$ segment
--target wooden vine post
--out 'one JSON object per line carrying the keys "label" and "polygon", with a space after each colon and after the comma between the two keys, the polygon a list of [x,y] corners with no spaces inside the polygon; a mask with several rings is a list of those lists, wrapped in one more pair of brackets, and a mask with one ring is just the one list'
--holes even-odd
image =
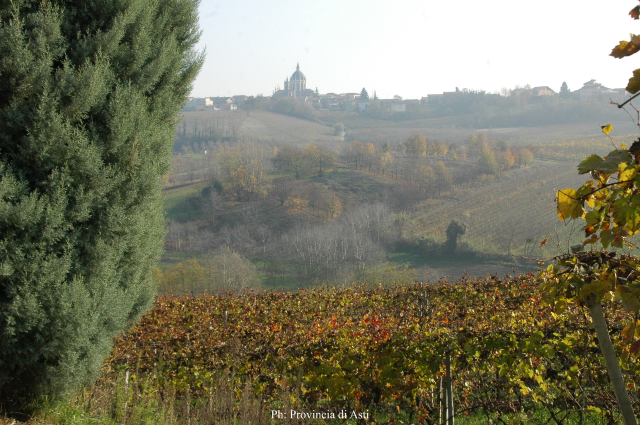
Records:
{"label": "wooden vine post", "polygon": [[451,358],[450,353],[447,353],[445,358],[446,374],[445,383],[446,381],[445,392],[447,396],[446,411],[446,425],[454,425],[455,423],[454,413],[453,390],[453,384],[451,372]]}
{"label": "wooden vine post", "polygon": [[455,425],[454,411],[453,390],[453,384],[451,370],[451,359],[450,354],[448,351],[445,355],[445,376],[439,378],[438,393],[438,398],[437,402],[438,408],[438,425]]}

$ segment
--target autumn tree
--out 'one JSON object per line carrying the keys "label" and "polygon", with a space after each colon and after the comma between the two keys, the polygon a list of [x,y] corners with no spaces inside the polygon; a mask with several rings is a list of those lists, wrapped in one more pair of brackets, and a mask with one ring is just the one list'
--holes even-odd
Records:
{"label": "autumn tree", "polygon": [[0,396],[4,398],[60,395],[95,380],[116,336],[135,323],[154,301],[155,289],[152,273],[162,252],[165,234],[161,177],[169,172],[171,152],[176,133],[177,115],[191,89],[191,85],[204,59],[194,49],[199,37],[197,0],[80,2],[76,1],[37,2],[17,0],[0,4],[0,212]]}
{"label": "autumn tree", "polygon": [[417,170],[417,174],[415,179],[421,192],[426,195],[433,192],[434,188],[436,185],[436,174],[433,168],[429,165],[423,164]]}
{"label": "autumn tree", "polygon": [[363,144],[358,140],[353,140],[352,143],[344,147],[341,153],[341,159],[348,164],[346,165],[349,169],[351,164],[355,164],[355,168],[358,169],[362,161],[365,149]]}
{"label": "autumn tree", "polygon": [[478,164],[482,173],[490,175],[496,175],[500,170],[500,166],[492,149],[488,146],[484,145],[480,156],[478,160]]}
{"label": "autumn tree", "polygon": [[447,191],[451,189],[453,178],[451,172],[445,165],[443,161],[439,161],[436,165],[434,170],[435,176],[435,185],[438,190],[439,195],[443,191]]}
{"label": "autumn tree", "polygon": [[366,143],[363,150],[363,163],[368,167],[368,171],[371,172],[371,168],[375,161],[377,156],[377,154],[375,146],[371,143]]}
{"label": "autumn tree", "polygon": [[427,147],[427,142],[426,137],[421,134],[417,134],[410,137],[403,142],[402,145],[406,153],[410,155],[422,156],[425,155]]}
{"label": "autumn tree", "polygon": [[508,147],[505,151],[501,150],[496,154],[495,153],[496,160],[498,164],[499,169],[504,171],[508,170],[514,166],[516,160],[516,156]]}
{"label": "autumn tree", "polygon": [[304,161],[313,167],[319,169],[319,175],[323,176],[324,170],[334,168],[337,163],[337,155],[330,151],[325,147],[313,143],[303,148],[302,153],[305,156]]}
{"label": "autumn tree", "polygon": [[533,159],[533,153],[528,149],[524,148],[520,150],[519,155],[519,164],[523,166],[530,164]]}
{"label": "autumn tree", "polygon": [[223,182],[227,191],[241,200],[254,200],[262,198],[267,192],[268,186],[267,171],[268,173],[267,165],[270,155],[264,147],[251,142],[244,142],[237,146],[222,149],[218,154],[219,162],[221,163],[223,178]]}
{"label": "autumn tree", "polygon": [[290,145],[285,145],[278,150],[277,155],[273,158],[274,168],[281,171],[294,172],[296,180],[300,178],[302,173],[307,170],[309,165],[307,157],[300,148]]}
{"label": "autumn tree", "polygon": [[486,135],[485,137],[483,133],[478,134],[471,134],[467,141],[467,147],[466,151],[468,156],[473,159],[479,158],[482,154],[484,148],[487,144]]}

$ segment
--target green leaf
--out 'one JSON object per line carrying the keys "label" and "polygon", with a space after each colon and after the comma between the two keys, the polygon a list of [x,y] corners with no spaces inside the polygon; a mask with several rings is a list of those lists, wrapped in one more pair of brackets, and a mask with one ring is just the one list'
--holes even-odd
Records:
{"label": "green leaf", "polygon": [[611,173],[617,171],[621,163],[625,163],[629,164],[634,160],[627,150],[616,150],[609,153],[605,159],[595,170]]}
{"label": "green leaf", "polygon": [[627,86],[626,89],[629,93],[634,94],[640,90],[640,69],[636,69],[633,73],[633,77],[630,78]]}
{"label": "green leaf", "polygon": [[640,309],[640,301],[637,295],[633,293],[630,289],[624,286],[618,286],[615,291],[616,296],[620,301],[624,309],[629,313],[637,313]]}
{"label": "green leaf", "polygon": [[601,232],[600,237],[603,248],[607,248],[610,244],[613,239],[613,232],[610,230],[605,230]]}
{"label": "green leaf", "polygon": [[579,174],[584,174],[594,170],[597,170],[599,165],[605,160],[597,155],[593,154],[581,162],[578,167]]}

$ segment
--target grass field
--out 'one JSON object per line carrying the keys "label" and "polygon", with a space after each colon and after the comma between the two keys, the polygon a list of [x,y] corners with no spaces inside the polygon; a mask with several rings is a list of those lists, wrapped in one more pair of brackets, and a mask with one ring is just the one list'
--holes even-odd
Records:
{"label": "grass field", "polygon": [[200,183],[193,183],[174,188],[167,188],[162,191],[165,199],[164,204],[164,209],[167,217],[172,220],[183,222],[196,219],[202,212],[189,202],[188,199],[198,194],[203,187]]}

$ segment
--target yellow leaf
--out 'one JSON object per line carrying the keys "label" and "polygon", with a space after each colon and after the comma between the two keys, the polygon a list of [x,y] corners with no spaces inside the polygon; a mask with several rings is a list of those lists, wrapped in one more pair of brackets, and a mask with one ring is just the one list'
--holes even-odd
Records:
{"label": "yellow leaf", "polygon": [[611,124],[607,124],[606,126],[601,126],[602,130],[602,132],[606,135],[608,135],[613,129]]}
{"label": "yellow leaf", "polygon": [[621,144],[621,149],[626,150],[627,148],[628,147],[624,144]]}
{"label": "yellow leaf", "polygon": [[637,174],[637,169],[634,167],[629,167],[620,173],[618,181],[624,181],[633,180]]}
{"label": "yellow leaf", "polygon": [[569,188],[568,189],[564,189],[557,192],[557,212],[560,220],[565,220],[571,218],[577,218],[582,216],[583,210],[582,203],[576,197],[576,190]]}
{"label": "yellow leaf", "polygon": [[633,323],[629,325],[627,325],[623,330],[621,334],[623,338],[624,339],[628,339],[631,337],[631,333],[635,331]]}

